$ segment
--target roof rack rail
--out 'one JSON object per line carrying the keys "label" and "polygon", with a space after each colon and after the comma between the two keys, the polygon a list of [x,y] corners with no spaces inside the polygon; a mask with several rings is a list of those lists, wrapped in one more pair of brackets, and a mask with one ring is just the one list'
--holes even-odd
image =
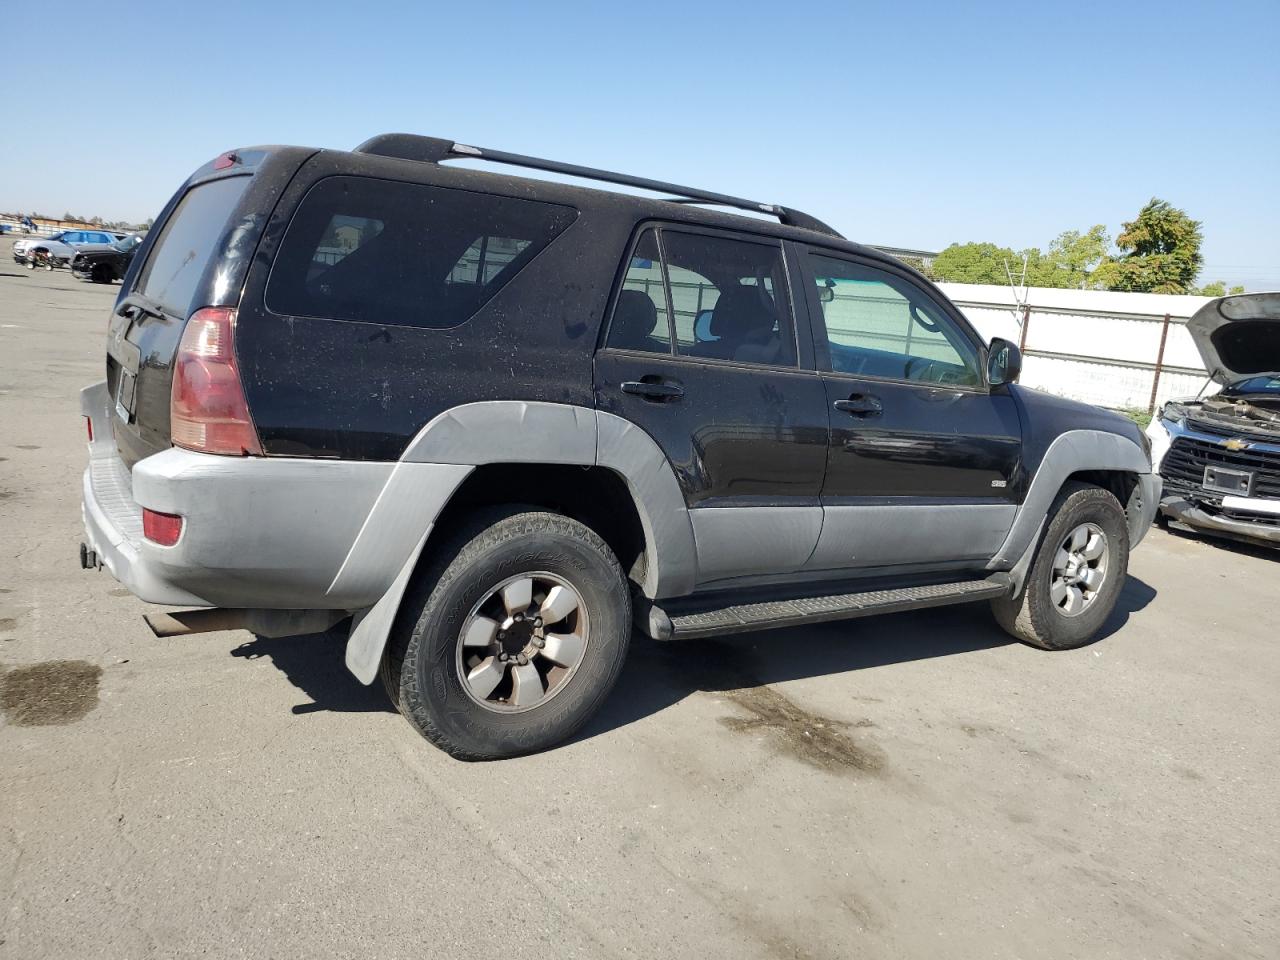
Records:
{"label": "roof rack rail", "polygon": [[355,152],[432,163],[455,158],[483,160],[678,195],[673,202],[706,204],[731,207],[775,216],[782,224],[815,231],[843,239],[842,235],[823,222],[801,211],[779,205],[758,202],[705,190],[609,171],[485,148],[479,148],[443,139],[411,134],[390,133],[372,137],[355,148]]}

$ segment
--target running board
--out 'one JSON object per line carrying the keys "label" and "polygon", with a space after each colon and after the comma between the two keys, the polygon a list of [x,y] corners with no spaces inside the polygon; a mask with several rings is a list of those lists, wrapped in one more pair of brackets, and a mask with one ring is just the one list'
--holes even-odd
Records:
{"label": "running board", "polygon": [[876,590],[797,599],[743,604],[672,616],[670,639],[677,640],[779,628],[940,606],[1006,596],[1012,588],[1008,574],[998,573],[987,578],[949,583]]}

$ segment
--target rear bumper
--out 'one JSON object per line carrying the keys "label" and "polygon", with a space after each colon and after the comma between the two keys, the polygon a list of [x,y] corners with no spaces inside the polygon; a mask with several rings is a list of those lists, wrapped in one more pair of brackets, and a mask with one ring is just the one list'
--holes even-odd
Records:
{"label": "rear bumper", "polygon": [[1262,522],[1253,522],[1218,516],[1210,513],[1190,500],[1176,496],[1165,499],[1160,506],[1160,512],[1165,516],[1198,530],[1235,539],[1276,545],[1280,545],[1280,526]]}
{"label": "rear bumper", "polygon": [[[213,456],[172,447],[136,463],[131,472],[120,459],[113,437],[107,386],[101,382],[81,391],[82,412],[92,420],[94,440],[83,482],[83,513],[86,541],[115,578],[141,599],[161,604],[286,609],[359,609],[374,604],[390,585],[444,501],[471,468],[433,464],[412,464]],[[142,536],[142,508],[183,516],[183,528],[177,544],[164,548]]]}

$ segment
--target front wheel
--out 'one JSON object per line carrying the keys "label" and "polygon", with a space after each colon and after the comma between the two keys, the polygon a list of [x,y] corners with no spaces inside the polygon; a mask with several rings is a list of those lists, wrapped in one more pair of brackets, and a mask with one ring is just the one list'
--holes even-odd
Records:
{"label": "front wheel", "polygon": [[460,760],[498,759],[537,751],[566,740],[596,712],[614,685],[625,658],[631,630],[630,594],[621,567],[606,543],[585,525],[561,515],[510,509],[480,518],[440,548],[438,559],[405,602],[408,614],[392,634],[382,668],[383,683],[403,714],[424,737]]}
{"label": "front wheel", "polygon": [[993,614],[1004,629],[1022,642],[1047,650],[1069,649],[1085,645],[1094,638],[1112,612],[1127,575],[1129,540],[1126,516],[1118,500],[1107,490],[1081,483],[1070,483],[1060,492],[1050,511],[1048,525],[1019,595],[992,600]]}

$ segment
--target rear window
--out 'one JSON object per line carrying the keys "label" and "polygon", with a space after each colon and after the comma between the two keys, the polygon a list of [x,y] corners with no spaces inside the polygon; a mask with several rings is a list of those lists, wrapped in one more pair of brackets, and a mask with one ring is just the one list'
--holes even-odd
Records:
{"label": "rear window", "polygon": [[464,322],[576,219],[577,211],[570,207],[440,187],[356,177],[330,177],[315,185],[305,196],[287,230],[267,284],[266,305],[278,314],[430,328],[447,328]]}
{"label": "rear window", "polygon": [[237,176],[213,181],[194,187],[184,195],[166,222],[140,274],[137,290],[170,313],[185,317],[191,310],[196,287],[210,260],[232,212],[248,185],[251,177]]}

